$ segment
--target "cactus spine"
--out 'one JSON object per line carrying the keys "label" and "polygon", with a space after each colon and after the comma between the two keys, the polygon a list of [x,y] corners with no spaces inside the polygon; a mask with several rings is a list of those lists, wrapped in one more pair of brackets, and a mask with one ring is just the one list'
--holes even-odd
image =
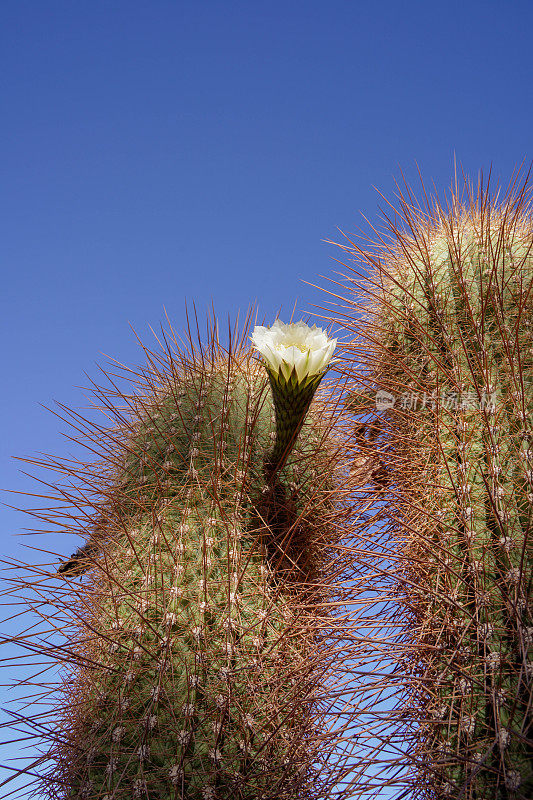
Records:
{"label": "cactus spine", "polygon": [[[355,375],[353,408],[380,431],[381,451],[387,444],[388,488],[377,487],[380,497],[388,499],[388,515],[399,555],[398,581],[409,622],[402,647],[406,674],[404,702],[410,707],[411,749],[403,758],[412,765],[410,785],[420,797],[482,800],[527,799],[533,797],[533,654],[531,513],[533,506],[533,218],[528,187],[524,184],[497,203],[483,186],[464,203],[456,193],[449,206],[419,207],[401,197],[400,226],[391,224],[373,250],[364,252],[351,243],[346,247],[361,261],[368,274],[354,270],[355,306],[364,311],[362,319],[350,318],[357,335],[353,346],[364,369]],[[377,411],[363,396],[378,393]],[[366,454],[359,436],[358,458]]]}
{"label": "cactus spine", "polygon": [[[276,469],[271,454],[276,451],[275,412],[267,374],[239,340],[228,352],[218,344],[215,329],[206,345],[182,351],[175,342],[161,353],[147,351],[149,366],[130,375],[136,387],[135,395],[118,394],[125,408],[117,408],[117,390],[97,392],[116,424],[111,430],[86,425],[92,451],[99,445],[102,459],[97,465],[61,468],[69,475],[69,497],[84,520],[87,543],[54,578],[39,568],[35,591],[42,595],[45,581],[52,583],[48,601],[55,610],[50,638],[33,646],[64,665],[59,718],[44,737],[52,741],[47,770],[38,784],[53,800],[130,800],[134,798],[200,800],[329,797],[344,766],[344,736],[335,721],[347,707],[328,695],[343,657],[350,658],[350,629],[331,637],[342,616],[332,623],[327,605],[340,596],[323,570],[328,555],[336,581],[343,567],[335,566],[336,526],[344,513],[334,493],[333,472],[338,460],[332,438],[330,413],[317,401]],[[64,512],[72,530],[80,529],[80,522]],[[58,625],[64,638],[58,645]]]}

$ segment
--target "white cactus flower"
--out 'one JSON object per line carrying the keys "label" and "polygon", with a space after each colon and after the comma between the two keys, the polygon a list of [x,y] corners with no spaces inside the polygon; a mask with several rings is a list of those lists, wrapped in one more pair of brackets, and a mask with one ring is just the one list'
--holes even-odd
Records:
{"label": "white cactus flower", "polygon": [[302,322],[286,324],[277,319],[270,328],[262,326],[256,326],[251,337],[252,343],[261,354],[268,369],[274,373],[280,374],[288,381],[294,369],[299,382],[303,382],[307,378],[324,373],[330,362],[337,343],[336,339],[330,338],[324,330],[315,326],[311,327]]}

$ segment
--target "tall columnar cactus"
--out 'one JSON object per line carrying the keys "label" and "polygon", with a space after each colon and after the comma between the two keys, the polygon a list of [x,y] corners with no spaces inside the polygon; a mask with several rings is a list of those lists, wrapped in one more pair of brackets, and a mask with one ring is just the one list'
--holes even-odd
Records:
{"label": "tall columnar cactus", "polygon": [[[53,743],[48,755],[53,761],[38,786],[50,797],[63,800],[176,799],[192,800],[329,797],[343,768],[343,732],[334,719],[347,713],[345,699],[338,710],[333,678],[350,651],[349,625],[336,639],[330,609],[340,597],[333,584],[340,574],[336,527],[344,512],[333,480],[340,453],[331,433],[331,414],[318,402],[301,425],[313,393],[326,367],[335,343],[323,336],[321,358],[303,370],[286,368],[304,348],[301,325],[294,341],[276,341],[277,365],[265,354],[277,411],[265,369],[241,341],[226,353],[213,336],[207,345],[186,354],[175,345],[159,353],[148,353],[149,366],[133,376],[135,395],[99,392],[107,412],[117,424],[111,429],[87,428],[92,449],[98,446],[102,458],[95,466],[64,465],[70,486],[65,493],[85,520],[86,544],[62,566],[53,581],[40,569],[34,590],[48,602],[41,614],[53,623],[47,637],[39,633],[30,647],[64,664],[59,717],[48,734],[42,718],[35,724]],[[290,402],[301,406],[291,423]],[[71,517],[70,531],[81,528]],[[328,560],[333,579],[324,570]]]}
{"label": "tall columnar cactus", "polygon": [[410,783],[417,797],[489,800],[533,798],[533,686],[532,549],[531,532],[533,501],[533,216],[526,184],[497,203],[482,186],[463,203],[457,194],[445,208],[436,203],[424,209],[402,198],[398,224],[390,225],[372,251],[350,242],[345,246],[364,266],[350,274],[353,291],[346,316],[356,335],[344,361],[352,376],[353,408],[361,416],[354,444],[360,483],[373,480],[371,490],[389,521],[389,549],[397,560],[395,581],[399,620],[406,620],[395,681],[406,668],[401,726],[408,725],[409,746],[397,763],[412,764]]}

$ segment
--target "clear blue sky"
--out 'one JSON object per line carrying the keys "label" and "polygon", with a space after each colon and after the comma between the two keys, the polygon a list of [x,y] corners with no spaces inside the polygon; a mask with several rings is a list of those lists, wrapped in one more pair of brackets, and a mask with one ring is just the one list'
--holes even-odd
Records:
{"label": "clear blue sky", "polygon": [[[140,356],[129,323],[148,339],[150,325],[158,327],[165,307],[177,330],[183,327],[185,298],[202,311],[212,303],[223,318],[256,301],[269,322],[280,305],[308,310],[321,296],[302,282],[333,273],[335,251],[321,240],[341,237],[336,230],[355,231],[362,212],[376,220],[379,200],[374,185],[390,196],[401,168],[413,180],[417,161],[426,179],[441,190],[450,184],[454,153],[471,175],[489,167],[505,182],[516,163],[533,159],[533,82],[531,52],[532,0],[361,2],[345,0],[286,2],[85,0],[4,0],[0,9],[1,176],[2,362],[2,453],[0,487],[31,491],[32,485],[10,456],[47,451],[66,456],[73,449],[60,435],[61,424],[39,406],[57,400],[78,408],[85,402],[78,387],[86,383],[85,372],[95,379],[102,352],[133,364]],[[27,524],[20,514],[3,509],[1,552],[21,555],[20,540],[11,535]]]}

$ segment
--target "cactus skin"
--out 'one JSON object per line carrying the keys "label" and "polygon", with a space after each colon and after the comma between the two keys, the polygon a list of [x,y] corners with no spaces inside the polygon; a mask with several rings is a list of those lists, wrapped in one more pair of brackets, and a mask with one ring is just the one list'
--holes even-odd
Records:
{"label": "cactus skin", "polygon": [[[335,519],[341,512],[331,501],[333,460],[326,413],[310,412],[283,467],[274,476],[269,458],[275,443],[273,404],[266,371],[239,346],[227,354],[213,339],[197,352],[152,354],[135,397],[122,395],[129,413],[115,408],[116,428],[108,432],[95,429],[104,458],[98,465],[79,469],[82,498],[98,487],[99,499],[92,500],[85,546],[58,576],[65,581],[53,600],[66,643],[42,648],[64,662],[63,697],[48,756],[53,762],[40,785],[53,800],[138,798],[204,800],[330,797],[337,778],[334,761],[336,732],[318,727],[332,709],[316,710],[317,701],[325,692],[323,679],[335,657],[326,605],[333,595],[323,574],[323,560],[335,542]],[[349,655],[349,631],[345,631],[341,645]]]}
{"label": "cactus skin", "polygon": [[370,422],[381,423],[393,485],[387,498],[399,553],[399,588],[410,622],[404,650],[405,688],[403,721],[410,716],[411,748],[402,761],[411,764],[410,788],[418,798],[479,800],[527,800],[533,796],[533,655],[531,510],[533,506],[533,341],[531,325],[533,306],[533,220],[529,189],[525,184],[497,205],[483,187],[466,205],[456,195],[448,208],[414,206],[411,191],[401,201],[402,230],[389,225],[390,240],[382,239],[373,251],[351,250],[370,272],[355,282],[366,318],[352,325],[358,336],[354,349],[367,371],[367,385],[389,392],[396,402],[378,413],[362,400],[361,373],[353,378],[360,391],[353,405]]}

